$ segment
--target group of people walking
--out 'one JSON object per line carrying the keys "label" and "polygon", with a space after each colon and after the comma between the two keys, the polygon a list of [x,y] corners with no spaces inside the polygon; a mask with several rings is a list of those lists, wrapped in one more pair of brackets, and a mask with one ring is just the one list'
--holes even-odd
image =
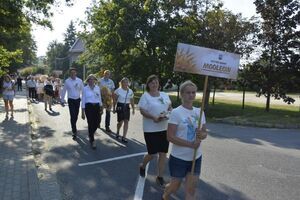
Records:
{"label": "group of people walking", "polygon": [[[201,169],[202,154],[200,146],[201,141],[207,137],[205,114],[202,115],[201,124],[201,128],[198,128],[198,123],[200,116],[201,109],[192,106],[196,96],[197,88],[193,82],[189,81],[184,82],[180,87],[180,93],[182,104],[178,107],[172,110],[172,104],[168,94],[160,91],[160,85],[158,76],[150,75],[146,82],[146,91],[141,97],[138,103],[138,106],[143,117],[143,127],[144,137],[148,153],[145,155],[139,166],[139,172],[140,176],[145,177],[147,164],[158,154],[158,161],[156,183],[165,188],[162,199],[168,199],[171,194],[176,192],[184,178],[186,184],[185,189],[186,199],[194,199],[196,185]],[[115,90],[114,82],[110,78],[110,71],[106,70],[103,77],[99,80],[93,75],[89,75],[86,80],[86,87],[81,80],[76,75],[76,69],[70,69],[70,77],[65,82],[61,98],[63,101],[66,90],[68,93],[68,101],[71,118],[71,123],[74,140],[77,136],[77,132],[76,123],[80,105],[80,93],[82,99],[81,104],[82,110],[81,115],[83,119],[87,118],[89,139],[92,149],[96,148],[94,135],[96,131],[100,126],[101,116],[105,108],[106,113],[105,124],[105,131],[112,132],[110,128],[110,112],[117,113],[117,125],[116,138],[120,138],[120,130],[123,125],[123,133],[121,137],[122,142],[127,143],[127,133],[131,110],[133,115],[135,113],[134,98],[134,93],[129,87],[129,82],[128,78],[123,78],[120,82],[120,87]],[[166,184],[165,179],[163,178],[166,160],[169,147],[169,141],[172,145],[169,161],[169,169],[171,177],[170,183]],[[192,173],[193,160],[195,166]]]}
{"label": "group of people walking", "polygon": [[62,104],[64,104],[65,95],[67,94],[70,115],[70,119],[72,131],[72,134],[74,141],[77,137],[77,129],[76,124],[78,119],[80,104],[82,109],[81,114],[82,119],[87,119],[89,139],[92,148],[95,149],[96,145],[94,137],[97,128],[100,128],[101,117],[105,108],[105,131],[111,133],[110,125],[111,111],[117,114],[117,132],[116,137],[119,138],[120,136],[119,132],[123,125],[123,133],[121,139],[122,142],[127,143],[128,141],[126,137],[128,129],[128,124],[130,117],[130,109],[134,115],[135,108],[133,99],[134,95],[132,90],[128,86],[130,81],[126,78],[123,78],[120,82],[120,86],[115,91],[115,84],[110,78],[110,71],[105,69],[103,77],[98,80],[96,76],[92,74],[88,76],[85,81],[86,85],[85,87],[82,80],[76,76],[77,74],[76,70],[72,68],[70,71],[70,77],[65,82],[61,95]]}
{"label": "group of people walking", "polygon": [[[168,199],[171,194],[176,192],[180,186],[182,181],[185,179],[185,199],[195,199],[195,194],[196,184],[201,171],[201,164],[202,158],[201,143],[207,136],[205,115],[202,112],[200,108],[192,107],[195,100],[197,89],[196,85],[190,81],[183,82],[179,89],[182,104],[176,108],[172,109],[172,103],[167,93],[160,91],[160,85],[158,76],[150,75],[146,82],[146,91],[141,97],[138,103],[139,110],[143,118],[143,131],[147,149],[147,153],[143,158],[139,166],[139,173],[141,177],[146,177],[146,165],[158,154],[156,183],[165,188],[161,199]],[[67,100],[69,109],[72,134],[74,141],[77,137],[77,129],[76,125],[79,113],[80,103],[82,108],[81,115],[82,119],[87,119],[89,141],[92,148],[95,149],[96,145],[94,136],[97,128],[100,128],[101,116],[105,108],[105,130],[111,133],[110,124],[111,112],[117,113],[117,123],[116,138],[121,137],[121,142],[128,143],[127,134],[130,115],[135,113],[134,98],[134,93],[129,87],[129,78],[122,78],[119,84],[119,88],[115,89],[114,83],[110,78],[110,71],[106,70],[103,76],[99,81],[95,75],[89,75],[85,81],[86,85],[77,75],[76,69],[70,68],[70,77],[66,79],[60,96],[61,104],[65,103],[65,96],[67,93]],[[13,108],[12,101],[14,94],[14,83],[8,75],[4,76],[3,91],[3,98],[5,102],[6,115],[8,115],[10,104],[11,114],[13,117]],[[172,145],[168,163],[171,179],[167,185],[164,176],[165,164],[169,147],[169,141]],[[122,136],[119,135],[123,125]],[[199,121],[201,115],[201,124]]]}

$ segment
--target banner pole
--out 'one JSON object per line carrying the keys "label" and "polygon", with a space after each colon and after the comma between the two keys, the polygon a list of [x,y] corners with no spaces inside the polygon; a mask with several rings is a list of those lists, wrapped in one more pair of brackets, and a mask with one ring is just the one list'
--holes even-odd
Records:
{"label": "banner pole", "polygon": [[[200,115],[198,123],[198,129],[202,129],[202,118],[205,107],[205,102],[207,87],[208,81],[208,77],[206,74],[205,78],[203,91],[203,95],[201,104]],[[194,150],[193,160],[192,165],[191,174],[193,177],[194,173],[195,167],[196,154],[199,147],[198,148]]]}

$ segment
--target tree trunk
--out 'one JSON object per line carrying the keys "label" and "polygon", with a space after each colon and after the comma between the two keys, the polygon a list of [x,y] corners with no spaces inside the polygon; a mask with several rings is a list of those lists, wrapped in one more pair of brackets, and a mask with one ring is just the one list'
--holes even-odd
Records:
{"label": "tree trunk", "polygon": [[269,91],[267,94],[266,108],[266,112],[269,112],[270,108],[270,98],[271,96]]}
{"label": "tree trunk", "polygon": [[243,96],[242,105],[242,109],[244,109],[245,105],[245,88],[243,88]]}
{"label": "tree trunk", "polygon": [[209,102],[211,87],[210,89],[210,84],[208,83],[206,94],[205,103],[205,109],[204,109],[206,113],[208,112],[209,108]]}
{"label": "tree trunk", "polygon": [[215,86],[213,92],[213,96],[212,105],[216,104],[215,103],[215,96],[216,88]]}

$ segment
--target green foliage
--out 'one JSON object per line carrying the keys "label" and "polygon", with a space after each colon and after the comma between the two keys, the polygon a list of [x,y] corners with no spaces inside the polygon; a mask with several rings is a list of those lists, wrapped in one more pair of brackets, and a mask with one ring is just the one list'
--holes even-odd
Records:
{"label": "green foliage", "polygon": [[11,52],[6,49],[2,46],[0,44],[0,76],[2,76],[4,74],[8,73],[8,68],[12,62],[19,63],[17,62],[21,62],[21,58],[22,52],[21,50],[17,50],[13,52]]}
{"label": "green foliage", "polygon": [[74,43],[75,43],[77,35],[75,26],[74,25],[73,21],[71,21],[67,29],[65,34],[64,35],[64,43],[66,50],[69,50]]}
{"label": "green foliage", "polygon": [[261,57],[250,66],[245,69],[248,77],[252,77],[254,79],[249,79],[249,83],[252,89],[256,90],[259,97],[262,95],[266,97],[266,111],[269,111],[270,103],[270,99],[272,96],[276,99],[282,99],[288,103],[293,103],[295,100],[285,94],[290,91],[291,88],[299,88],[299,77],[295,77],[300,72],[299,63],[297,65],[297,60],[299,60],[299,47],[295,45],[296,41],[299,41],[300,32],[299,28],[300,22],[300,5],[299,1],[295,0],[286,1],[282,0],[267,1],[263,0],[256,0],[255,3],[258,12],[261,16],[263,20],[260,27],[261,31],[258,35],[260,45],[264,48]]}
{"label": "green foliage", "polygon": [[[14,72],[19,68],[30,65],[36,60],[36,54],[35,56],[36,46],[35,42],[32,38],[31,31],[31,24],[34,23],[41,25],[50,27],[51,29],[51,24],[48,17],[52,16],[52,12],[50,8],[52,4],[58,5],[59,1],[57,0],[25,0],[2,0],[0,3],[0,45],[2,49],[1,57],[5,62],[6,70]],[[70,6],[73,0],[64,0]],[[12,59],[11,55],[16,55],[15,52],[17,52],[17,57]],[[1,66],[0,73],[5,73],[1,69],[5,66]],[[19,59],[20,53],[23,61]],[[8,66],[6,65],[8,60]]]}
{"label": "green foliage", "polygon": [[21,76],[26,77],[30,75],[41,74],[46,74],[45,68],[43,67],[30,66],[25,68],[24,68],[19,71]]}
{"label": "green foliage", "polygon": [[83,35],[86,42],[86,51],[81,58],[81,62],[86,64],[91,69],[97,71],[106,68],[110,69],[113,73],[114,79],[118,80],[123,76],[128,76],[135,81],[142,82],[151,74],[159,74],[164,82],[170,77],[177,84],[186,79],[191,79],[202,84],[201,80],[198,76],[180,73],[173,73],[174,58],[178,42],[182,42],[244,54],[251,52],[251,47],[244,45],[256,28],[252,23],[247,21],[239,15],[235,15],[222,9],[222,5],[217,1],[184,1],[180,0],[176,1],[148,0],[144,1],[140,0],[129,0],[119,1],[116,0],[112,1],[100,1],[98,6],[96,6],[91,10],[88,22],[93,27],[93,31],[89,34]]}
{"label": "green foliage", "polygon": [[64,43],[60,43],[56,41],[52,41],[48,46],[47,53],[46,52],[47,58],[47,63],[50,70],[50,71],[55,70],[62,70],[64,74],[68,73],[68,70],[70,66],[68,54],[70,48],[74,43],[76,40],[76,36],[77,34],[74,25],[73,21],[71,21],[64,35]]}

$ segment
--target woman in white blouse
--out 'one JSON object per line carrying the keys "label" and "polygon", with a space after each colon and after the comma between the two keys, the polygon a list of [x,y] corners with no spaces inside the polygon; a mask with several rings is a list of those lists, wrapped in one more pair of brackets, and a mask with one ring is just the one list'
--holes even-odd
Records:
{"label": "woman in white blouse", "polygon": [[92,148],[96,150],[96,145],[94,139],[94,135],[96,131],[100,121],[100,110],[103,110],[102,106],[101,95],[99,86],[96,85],[97,78],[93,75],[92,74],[87,77],[86,83],[87,81],[87,87],[86,85],[83,89],[82,98],[82,106],[81,104],[82,110],[82,119],[85,119],[85,115],[87,117],[88,129],[90,143]]}
{"label": "woman in white blouse", "polygon": [[146,85],[146,91],[141,97],[138,104],[140,111],[143,116],[143,126],[144,136],[146,143],[148,154],[145,155],[141,164],[140,165],[140,176],[145,177],[145,167],[156,154],[158,154],[158,173],[156,178],[156,182],[161,186],[164,186],[165,182],[163,178],[163,174],[165,166],[166,155],[168,151],[169,143],[167,139],[168,112],[172,109],[171,105],[171,101],[168,95],[164,92],[160,92],[159,89],[160,86],[158,77],[155,75],[150,75],[147,80]]}
{"label": "woman in white blouse", "polygon": [[12,79],[9,75],[4,75],[3,88],[3,97],[5,105],[6,117],[7,119],[9,114],[9,107],[11,111],[11,117],[13,117],[13,101],[15,93],[15,89],[14,85],[15,85]]}
{"label": "woman in white blouse", "polygon": [[128,125],[130,117],[130,109],[129,104],[131,104],[132,112],[133,115],[135,111],[134,104],[134,94],[132,90],[128,87],[129,83],[129,82],[128,78],[123,78],[120,82],[120,87],[114,91],[113,102],[113,113],[117,112],[117,132],[116,136],[118,139],[119,135],[119,131],[124,123],[123,130],[122,142],[127,143],[128,141],[126,138],[127,133],[128,129]]}

